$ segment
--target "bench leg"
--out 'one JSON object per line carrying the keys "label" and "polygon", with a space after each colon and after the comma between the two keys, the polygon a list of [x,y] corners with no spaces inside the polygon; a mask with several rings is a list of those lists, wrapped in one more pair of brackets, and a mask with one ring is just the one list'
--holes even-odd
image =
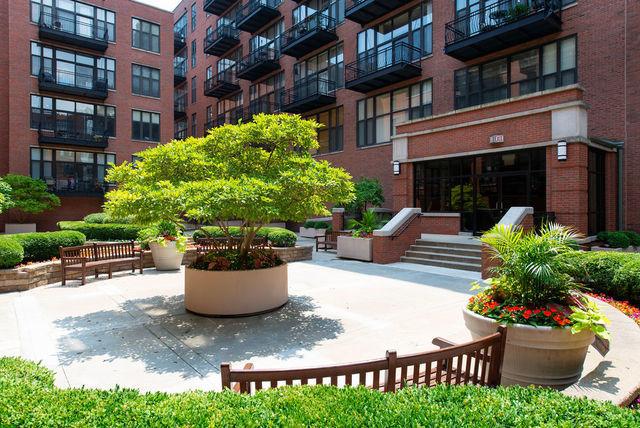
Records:
{"label": "bench leg", "polygon": [[85,285],[86,283],[86,274],[84,268],[81,272],[82,277],[81,278],[81,285]]}
{"label": "bench leg", "polygon": [[98,270],[96,267],[95,272],[95,278],[97,279],[99,275]]}
{"label": "bench leg", "polygon": [[64,286],[66,285],[66,273],[63,269],[62,271],[62,279],[61,283],[63,287]]}
{"label": "bench leg", "polygon": [[112,266],[110,265],[108,265],[108,278],[111,279],[112,279]]}
{"label": "bench leg", "polygon": [[134,273],[135,271],[135,262],[132,262],[131,272]]}

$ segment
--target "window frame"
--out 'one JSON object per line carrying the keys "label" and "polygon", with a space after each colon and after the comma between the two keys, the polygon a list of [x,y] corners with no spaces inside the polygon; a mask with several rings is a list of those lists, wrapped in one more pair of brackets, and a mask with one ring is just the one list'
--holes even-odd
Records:
{"label": "window frame", "polygon": [[[323,124],[324,126],[317,130],[318,134],[318,142],[321,144],[320,133],[328,132],[327,145],[327,149],[323,151],[321,145],[313,155],[320,155],[336,153],[340,152],[344,150],[344,106],[341,105],[336,107],[303,117],[306,119],[313,119],[317,122]],[[322,122],[320,118],[324,113],[328,115],[329,124],[328,125]],[[333,123],[334,119],[336,121],[335,126]],[[335,111],[335,115],[331,114]]]}
{"label": "window frame", "polygon": [[[136,49],[160,54],[161,50],[161,40],[160,36],[161,32],[161,25],[144,19],[133,16],[131,19],[131,46]],[[141,29],[136,29],[135,26],[134,21],[138,21],[141,28],[145,24],[149,24],[149,30],[148,32]],[[140,33],[138,39],[141,42],[139,47],[135,45],[136,33]],[[157,50],[153,50],[153,39],[157,40]],[[143,46],[145,45],[142,41],[146,35],[148,48]],[[157,34],[153,35],[153,28],[157,27]]]}
{"label": "window frame", "polygon": [[[158,99],[161,95],[161,70],[157,68],[141,64],[131,63],[131,91],[133,95],[144,96]],[[135,83],[137,78],[138,80],[138,86],[141,90],[145,86],[149,86],[149,93],[139,92],[135,92]],[[154,95],[154,86],[153,82],[156,80],[152,76],[154,72],[157,72],[157,95]],[[143,76],[142,74],[144,69],[149,70],[149,76]],[[140,75],[135,74],[136,69],[140,69]],[[148,81],[147,85],[144,84]]]}
{"label": "window frame", "polygon": [[[135,141],[152,142],[159,143],[161,139],[161,131],[160,127],[161,121],[161,114],[158,112],[135,109],[131,109],[131,139]],[[140,127],[139,132],[139,136],[135,134],[137,125],[135,125],[136,121],[134,118],[135,113],[140,113],[140,118],[138,127]],[[154,123],[153,118],[157,116],[157,129],[158,135],[157,139],[154,139],[153,131]],[[145,135],[144,129],[145,123],[149,128],[149,138],[145,138],[144,133]],[[144,115],[149,115],[149,122],[142,121]]]}

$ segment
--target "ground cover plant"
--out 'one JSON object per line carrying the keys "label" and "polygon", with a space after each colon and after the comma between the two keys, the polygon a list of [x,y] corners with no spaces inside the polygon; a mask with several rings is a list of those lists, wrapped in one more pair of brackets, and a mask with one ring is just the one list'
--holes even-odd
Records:
{"label": "ground cover plant", "polygon": [[290,387],[261,391],[253,397],[230,392],[190,392],[179,394],[153,393],[144,394],[128,389],[101,391],[89,389],[59,389],[53,386],[53,372],[34,363],[15,358],[0,358],[0,427],[265,427],[391,427],[424,426],[466,428],[503,427],[637,427],[640,423],[640,413],[602,402],[571,398],[552,390],[536,388],[510,388],[450,387],[442,385],[435,388],[406,388],[394,394],[387,394],[363,388],[305,387]]}

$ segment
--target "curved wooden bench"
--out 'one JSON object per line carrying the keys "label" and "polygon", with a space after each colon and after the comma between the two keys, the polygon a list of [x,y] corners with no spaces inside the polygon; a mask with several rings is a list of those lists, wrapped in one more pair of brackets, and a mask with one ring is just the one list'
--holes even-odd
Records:
{"label": "curved wooden bench", "polygon": [[112,271],[114,266],[130,265],[133,273],[138,266],[141,275],[143,272],[143,252],[135,247],[134,241],[119,243],[97,243],[71,247],[59,247],[62,278],[62,285],[66,285],[67,276],[73,273],[80,274],[80,278],[83,286],[86,282],[86,273],[94,272],[96,279],[102,269],[106,269],[109,278],[112,278]]}

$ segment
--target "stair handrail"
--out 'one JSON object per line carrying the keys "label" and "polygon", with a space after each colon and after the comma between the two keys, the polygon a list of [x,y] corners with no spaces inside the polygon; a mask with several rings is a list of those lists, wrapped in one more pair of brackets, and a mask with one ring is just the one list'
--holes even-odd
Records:
{"label": "stair handrail", "polygon": [[399,237],[403,233],[413,220],[421,215],[422,211],[420,208],[403,208],[387,223],[380,229],[374,231],[372,235],[382,237],[388,237],[392,239]]}

